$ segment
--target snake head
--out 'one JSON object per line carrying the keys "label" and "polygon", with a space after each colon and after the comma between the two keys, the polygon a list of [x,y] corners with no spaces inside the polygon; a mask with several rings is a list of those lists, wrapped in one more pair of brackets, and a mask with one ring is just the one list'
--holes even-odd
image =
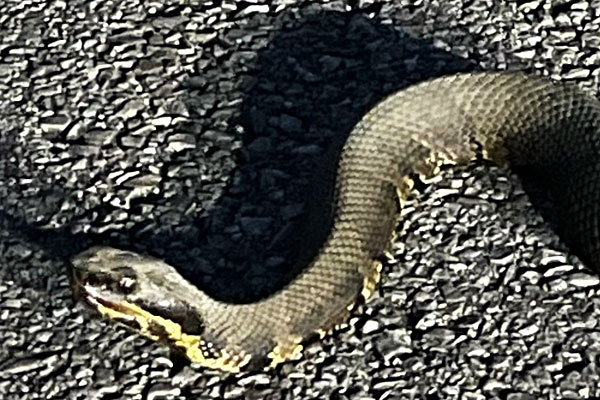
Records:
{"label": "snake head", "polygon": [[237,373],[250,362],[251,355],[239,350],[228,348],[225,342],[209,332],[202,317],[202,299],[209,301],[198,289],[183,278],[173,267],[158,259],[131,252],[108,247],[93,247],[75,256],[71,261],[73,267],[72,282],[75,296],[84,300],[103,315],[131,327],[151,339],[164,342],[181,351],[192,361],[204,366]]}
{"label": "snake head", "polygon": [[161,338],[169,335],[164,332],[176,326],[185,334],[198,334],[202,332],[203,326],[200,316],[186,300],[194,297],[186,296],[189,285],[171,266],[160,260],[128,251],[107,247],[93,247],[75,256],[72,260],[72,283],[75,296],[83,300],[103,314],[135,329],[149,336]]}

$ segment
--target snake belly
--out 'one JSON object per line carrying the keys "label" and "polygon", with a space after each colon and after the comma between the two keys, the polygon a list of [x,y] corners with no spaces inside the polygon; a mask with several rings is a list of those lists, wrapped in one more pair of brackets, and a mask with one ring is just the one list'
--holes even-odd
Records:
{"label": "snake belly", "polygon": [[597,99],[574,86],[524,74],[503,72],[457,74],[420,83],[390,95],[369,111],[352,130],[339,157],[334,181],[331,231],[315,257],[298,276],[282,289],[269,297],[250,304],[230,304],[214,300],[180,276],[173,267],[158,259],[108,247],[96,247],[79,254],[72,260],[75,292],[103,314],[131,326],[145,335],[181,349],[189,359],[205,366],[233,372],[277,363],[298,354],[304,340],[318,332],[323,333],[344,320],[359,294],[368,295],[378,282],[380,266],[377,260],[388,246],[397,221],[399,192],[406,192],[408,175],[433,171],[439,162],[461,163],[480,157],[500,164],[531,169],[541,175],[561,211],[560,229],[571,250],[595,270],[600,266],[600,236],[598,222],[600,198],[600,104]]}

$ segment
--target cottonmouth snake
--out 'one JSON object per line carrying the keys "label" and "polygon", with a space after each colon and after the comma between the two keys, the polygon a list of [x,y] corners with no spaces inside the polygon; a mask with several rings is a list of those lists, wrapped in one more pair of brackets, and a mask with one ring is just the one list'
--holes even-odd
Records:
{"label": "cottonmouth snake", "polygon": [[600,234],[599,229],[600,183],[600,102],[575,87],[520,73],[470,73],[439,78],[412,86],[391,95],[370,110],[354,127],[341,152],[332,182],[318,182],[332,187],[332,221],[329,235],[315,257],[299,276],[282,289],[269,297],[251,304],[228,304],[214,300],[181,277],[174,268],[160,260],[112,248],[94,247],[72,259],[75,291],[103,314],[132,326],[146,336],[164,341],[183,350],[188,358],[205,366],[234,372],[288,359],[300,350],[303,340],[317,332],[323,333],[344,320],[360,292],[367,297],[378,281],[380,266],[377,260],[388,245],[397,221],[398,199],[410,190],[410,175],[415,173],[432,174],[441,162],[460,163],[480,157],[504,165],[525,168],[534,172],[552,195],[560,214],[559,228],[571,250],[592,267],[600,268]]}

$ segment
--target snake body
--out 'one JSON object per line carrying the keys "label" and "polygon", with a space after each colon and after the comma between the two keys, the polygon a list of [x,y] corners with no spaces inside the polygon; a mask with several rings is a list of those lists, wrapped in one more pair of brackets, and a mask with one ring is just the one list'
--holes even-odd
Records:
{"label": "snake body", "polygon": [[340,154],[333,184],[332,224],[329,235],[310,264],[284,288],[267,298],[251,304],[229,304],[214,300],[181,277],[174,268],[160,260],[113,248],[95,247],[73,258],[76,291],[104,314],[134,327],[147,336],[165,341],[182,349],[191,360],[206,366],[231,371],[273,364],[291,357],[299,351],[304,340],[317,332],[324,332],[343,321],[361,290],[365,296],[373,289],[380,275],[378,259],[388,246],[397,221],[398,197],[409,190],[409,175],[416,173],[432,174],[441,162],[462,163],[478,158],[488,159],[500,164],[531,169],[538,174],[551,192],[561,213],[560,227],[572,251],[595,269],[600,268],[600,235],[598,223],[600,198],[600,102],[574,86],[520,73],[469,73],[438,78],[412,86],[391,95],[372,108],[353,128]]}

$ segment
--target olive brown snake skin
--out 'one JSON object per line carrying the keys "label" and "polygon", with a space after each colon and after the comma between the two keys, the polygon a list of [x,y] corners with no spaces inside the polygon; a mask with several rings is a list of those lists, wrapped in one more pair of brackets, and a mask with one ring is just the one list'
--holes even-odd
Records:
{"label": "olive brown snake skin", "polygon": [[488,159],[498,164],[524,168],[535,172],[552,195],[560,214],[559,228],[571,250],[593,269],[600,269],[600,177],[600,102],[576,87],[520,73],[473,73],[448,76],[415,85],[391,95],[370,110],[352,130],[341,153],[332,185],[332,224],[328,237],[304,271],[281,290],[266,298],[251,304],[229,304],[214,300],[180,276],[175,269],[160,260],[112,248],[94,247],[72,259],[75,291],[102,313],[133,327],[145,335],[183,350],[189,359],[205,366],[234,372],[280,362],[296,355],[306,337],[326,332],[346,318],[359,293],[368,296],[378,281],[380,268],[378,259],[388,246],[397,222],[398,198],[410,189],[410,174],[433,174],[440,163],[463,163],[476,158]]}

